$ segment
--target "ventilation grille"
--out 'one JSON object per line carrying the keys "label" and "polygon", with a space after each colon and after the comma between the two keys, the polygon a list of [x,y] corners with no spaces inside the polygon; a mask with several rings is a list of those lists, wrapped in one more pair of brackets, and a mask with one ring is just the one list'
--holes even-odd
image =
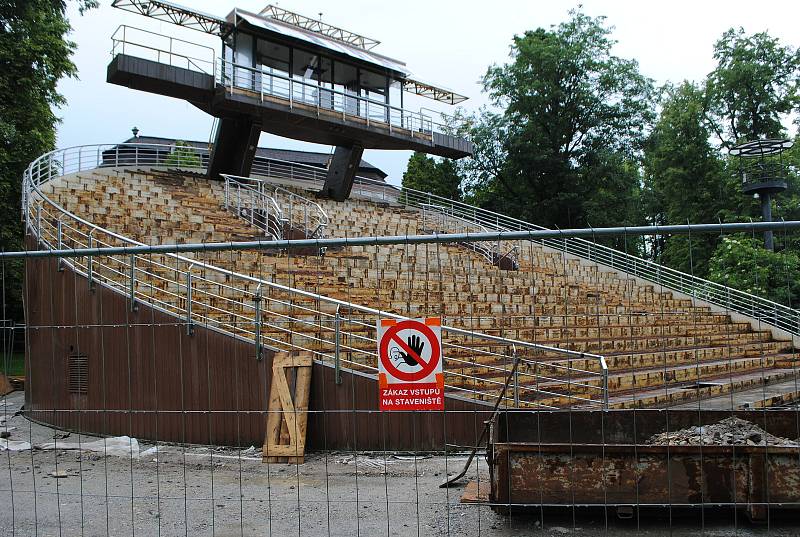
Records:
{"label": "ventilation grille", "polygon": [[74,394],[85,395],[88,390],[88,356],[77,353],[73,353],[68,356],[68,389],[70,394]]}

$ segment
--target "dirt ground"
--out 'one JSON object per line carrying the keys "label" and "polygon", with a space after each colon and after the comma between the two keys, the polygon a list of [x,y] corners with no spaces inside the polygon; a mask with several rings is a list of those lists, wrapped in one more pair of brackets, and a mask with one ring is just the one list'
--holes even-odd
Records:
{"label": "dirt ground", "polygon": [[[789,515],[768,525],[749,525],[741,515],[735,520],[733,512],[644,512],[629,520],[619,520],[615,510],[541,512],[496,515],[488,506],[459,503],[464,487],[438,488],[445,475],[457,472],[466,462],[465,454],[447,456],[388,453],[310,453],[303,465],[263,464],[258,449],[212,449],[207,447],[141,444],[132,439],[107,439],[63,433],[31,422],[18,413],[24,400],[21,391],[0,399],[0,431],[8,431],[10,446],[24,449],[23,441],[50,449],[0,450],[0,535],[5,536],[228,536],[355,535],[365,536],[398,535],[509,536],[530,535],[696,535],[717,536],[740,535],[800,535],[800,520]],[[486,460],[479,456],[467,473],[472,480],[487,480]],[[54,434],[58,448],[73,448],[79,443],[84,450],[53,449]]]}

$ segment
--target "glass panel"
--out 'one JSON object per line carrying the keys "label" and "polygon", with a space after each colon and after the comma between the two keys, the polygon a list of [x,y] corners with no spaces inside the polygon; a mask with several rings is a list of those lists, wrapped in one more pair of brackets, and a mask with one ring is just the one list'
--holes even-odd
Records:
{"label": "glass panel", "polygon": [[233,73],[233,38],[229,37],[226,41],[223,42],[223,50],[224,66],[223,73],[224,79],[223,83],[227,85],[231,84]]}
{"label": "glass panel", "polygon": [[[360,72],[360,95],[369,101],[362,101],[362,116],[368,117],[372,120],[387,122],[387,111],[385,106],[386,96],[387,77],[377,73],[361,69]],[[372,102],[382,103],[375,106]]]}
{"label": "glass panel", "polygon": [[294,100],[301,102],[316,105],[318,94],[317,86],[320,68],[319,67],[319,56],[299,49],[293,49],[292,78],[299,79],[301,83],[293,83]]}
{"label": "glass panel", "polygon": [[[358,88],[357,69],[352,65],[336,61],[334,64],[334,89],[347,95],[358,96]],[[343,110],[350,115],[358,115],[358,99],[336,95],[336,104],[335,108],[338,110]]]}
{"label": "glass panel", "polygon": [[289,64],[290,52],[289,47],[264,40],[258,39],[256,60],[260,73],[262,91],[267,95],[273,95],[288,99],[289,97]]}
{"label": "glass panel", "polygon": [[389,103],[391,107],[388,112],[390,121],[393,125],[400,126],[402,127],[404,123],[401,110],[402,106],[402,83],[398,80],[391,80],[389,90]]}
{"label": "glass panel", "polygon": [[320,87],[324,89],[320,89],[320,106],[329,109],[335,109],[335,97],[332,91],[333,87],[333,63],[331,59],[325,57],[321,57],[319,73]]}
{"label": "glass panel", "polygon": [[253,70],[246,67],[254,67],[253,48],[253,38],[250,34],[238,33],[236,37],[236,48],[234,56],[234,61],[237,66],[242,66],[235,69],[235,75],[234,85],[250,90],[254,89],[255,83]]}

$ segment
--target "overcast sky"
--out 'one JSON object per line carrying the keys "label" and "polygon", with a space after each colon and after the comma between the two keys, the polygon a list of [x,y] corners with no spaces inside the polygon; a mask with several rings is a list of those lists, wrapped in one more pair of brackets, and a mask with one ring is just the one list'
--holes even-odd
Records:
{"label": "overcast sky", "polygon": [[[316,18],[321,11],[324,21],[382,41],[375,51],[405,62],[416,77],[448,87],[471,98],[463,104],[470,111],[487,102],[478,82],[489,65],[507,61],[511,36],[539,27],[547,27],[565,20],[577,2],[557,0],[541,1],[450,1],[408,0],[396,2],[348,0],[324,1],[279,0],[278,6]],[[59,88],[69,102],[60,112],[63,121],[58,130],[58,147],[99,143],[114,143],[130,137],[130,128],[137,125],[144,135],[208,141],[213,119],[186,102],[105,83],[106,67],[110,59],[111,35],[121,23],[219,47],[218,38],[109,7],[112,0],[101,0],[101,7],[81,17],[73,7],[69,15],[75,31],[70,38],[79,46],[74,58],[81,80],[64,80]],[[750,33],[766,30],[785,44],[799,45],[800,1],[763,2],[686,0],[638,1],[583,0],[582,5],[587,15],[607,15],[607,22],[615,27],[613,37],[619,42],[614,54],[638,60],[642,72],[658,82],[702,79],[713,68],[712,45],[727,28],[742,26]],[[367,150],[364,158],[385,170],[393,183],[400,183],[410,152]],[[222,17],[235,7],[257,12],[267,4],[252,0],[184,0],[176,2]],[[299,142],[263,134],[260,145],[330,152],[330,147]],[[412,102],[413,107],[430,106],[433,101],[418,99]],[[436,108],[445,111],[452,108],[442,104]]]}

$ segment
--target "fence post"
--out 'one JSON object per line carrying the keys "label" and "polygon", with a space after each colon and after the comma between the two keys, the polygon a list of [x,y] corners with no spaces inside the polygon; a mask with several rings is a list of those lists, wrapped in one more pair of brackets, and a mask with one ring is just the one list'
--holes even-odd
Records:
{"label": "fence post", "polygon": [[601,357],[600,363],[602,372],[603,395],[602,393],[603,401],[603,409],[608,411],[609,405],[609,396],[608,383],[609,377],[607,364],[605,358]]}
{"label": "fence post", "polygon": [[[519,367],[514,368],[514,404],[515,408],[519,408],[520,404],[519,393]],[[517,358],[517,354],[515,346],[512,346],[512,354],[513,362],[511,363],[516,363]]]}
{"label": "fence post", "polygon": [[[87,277],[88,287],[90,291],[94,290],[93,273],[93,256],[88,254],[87,267]],[[93,238],[92,234],[95,230],[93,229],[89,231],[88,238],[88,248],[93,248]]]}
{"label": "fence post", "polygon": [[[63,242],[62,233],[63,235],[62,226],[62,222],[60,218],[57,222],[57,249],[60,250],[63,248]],[[63,259],[60,256],[57,260],[57,271],[60,272],[64,271],[62,264]]]}
{"label": "fence post", "polygon": [[254,327],[255,335],[255,342],[256,360],[259,361],[263,360],[261,342],[261,326],[262,322],[261,315],[261,305],[262,295],[261,284],[259,284],[256,290],[256,293],[254,297],[255,323]]}
{"label": "fence post", "polygon": [[129,267],[130,271],[129,276],[129,288],[130,308],[131,312],[138,310],[135,298],[135,255],[131,254],[129,258]]}
{"label": "fence post", "polygon": [[187,335],[192,335],[193,331],[192,320],[192,279],[191,270],[192,266],[190,264],[186,272],[186,285],[187,289],[186,304],[186,329]]}
{"label": "fence post", "polygon": [[337,305],[334,322],[335,336],[334,366],[335,370],[335,382],[337,385],[342,384],[340,362],[340,323],[341,319],[340,317],[339,306]]}

